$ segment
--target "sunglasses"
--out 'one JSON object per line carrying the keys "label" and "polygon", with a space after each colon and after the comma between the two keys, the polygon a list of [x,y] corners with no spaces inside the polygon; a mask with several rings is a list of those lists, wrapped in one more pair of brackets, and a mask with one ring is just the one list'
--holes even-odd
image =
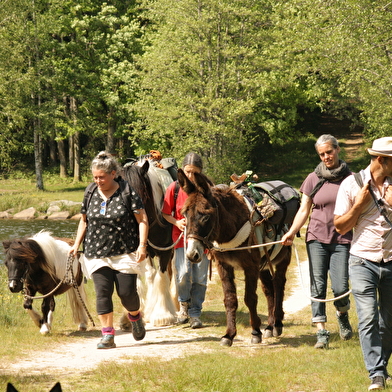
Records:
{"label": "sunglasses", "polygon": [[106,201],[103,201],[100,206],[101,207],[100,212],[100,214],[105,215],[106,211]]}

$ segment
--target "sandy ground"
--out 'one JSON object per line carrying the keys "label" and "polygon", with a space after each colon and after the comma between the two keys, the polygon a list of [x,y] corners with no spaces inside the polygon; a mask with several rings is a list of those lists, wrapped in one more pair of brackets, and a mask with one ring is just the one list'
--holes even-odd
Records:
{"label": "sandy ground", "polygon": [[[117,329],[115,340],[117,348],[108,350],[97,350],[96,345],[100,337],[100,331],[91,331],[90,337],[79,339],[75,342],[66,343],[49,352],[33,352],[31,357],[27,356],[15,363],[0,366],[0,374],[18,373],[20,370],[24,375],[45,373],[48,369],[64,375],[87,371],[96,367],[102,362],[113,361],[131,363],[142,358],[152,357],[168,360],[193,353],[199,350],[195,342],[200,341],[214,341],[219,344],[220,337],[215,336],[207,337],[198,330],[191,330],[188,324],[168,327],[157,327],[147,324],[146,328],[147,332],[144,340],[138,342],[134,340],[131,333],[127,333]],[[307,283],[307,262],[303,262],[299,273],[297,264],[297,274],[294,294],[286,299],[284,306],[287,321],[294,314],[308,305],[310,301],[307,297],[301,284],[301,277]],[[248,337],[243,339],[238,335],[235,344],[248,345]]]}

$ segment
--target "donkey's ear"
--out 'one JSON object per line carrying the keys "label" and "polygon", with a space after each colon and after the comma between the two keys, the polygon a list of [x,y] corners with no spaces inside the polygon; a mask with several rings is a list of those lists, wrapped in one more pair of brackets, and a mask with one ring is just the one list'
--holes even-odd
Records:
{"label": "donkey's ear", "polygon": [[212,182],[207,176],[202,173],[194,173],[196,187],[198,191],[204,195],[206,197],[211,194],[211,186],[213,186]]}
{"label": "donkey's ear", "polygon": [[62,390],[60,382],[57,382],[50,391],[51,392],[62,392]]}
{"label": "donkey's ear", "polygon": [[7,386],[6,392],[18,392],[18,390],[10,383],[8,383]]}
{"label": "donkey's ear", "polygon": [[180,186],[184,191],[186,193],[189,195],[197,190],[194,184],[190,181],[181,168],[179,168],[177,174],[177,178]]}

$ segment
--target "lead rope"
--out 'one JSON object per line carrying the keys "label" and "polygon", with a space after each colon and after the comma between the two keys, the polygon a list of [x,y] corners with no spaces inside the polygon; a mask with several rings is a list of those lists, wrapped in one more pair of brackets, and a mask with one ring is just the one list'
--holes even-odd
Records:
{"label": "lead rope", "polygon": [[148,239],[147,241],[150,246],[155,249],[158,250],[164,251],[169,250],[173,248],[178,244],[184,233],[182,231],[181,233],[177,240],[171,245],[167,247],[159,247],[155,245]]}

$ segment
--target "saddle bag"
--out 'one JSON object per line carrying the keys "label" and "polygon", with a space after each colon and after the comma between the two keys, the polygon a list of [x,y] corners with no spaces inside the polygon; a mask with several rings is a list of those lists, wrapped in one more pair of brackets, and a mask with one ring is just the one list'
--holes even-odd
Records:
{"label": "saddle bag", "polygon": [[275,225],[292,224],[295,216],[300,206],[301,196],[293,187],[282,181],[278,180],[274,180],[272,181],[264,182],[253,184],[253,186],[262,196],[263,200],[257,204],[257,208],[263,217],[268,218],[269,222]]}
{"label": "saddle bag", "polygon": [[178,168],[177,163],[175,158],[170,157],[168,158],[162,158],[160,162],[165,170],[167,170],[170,174],[174,182],[175,181],[177,180],[177,172]]}

